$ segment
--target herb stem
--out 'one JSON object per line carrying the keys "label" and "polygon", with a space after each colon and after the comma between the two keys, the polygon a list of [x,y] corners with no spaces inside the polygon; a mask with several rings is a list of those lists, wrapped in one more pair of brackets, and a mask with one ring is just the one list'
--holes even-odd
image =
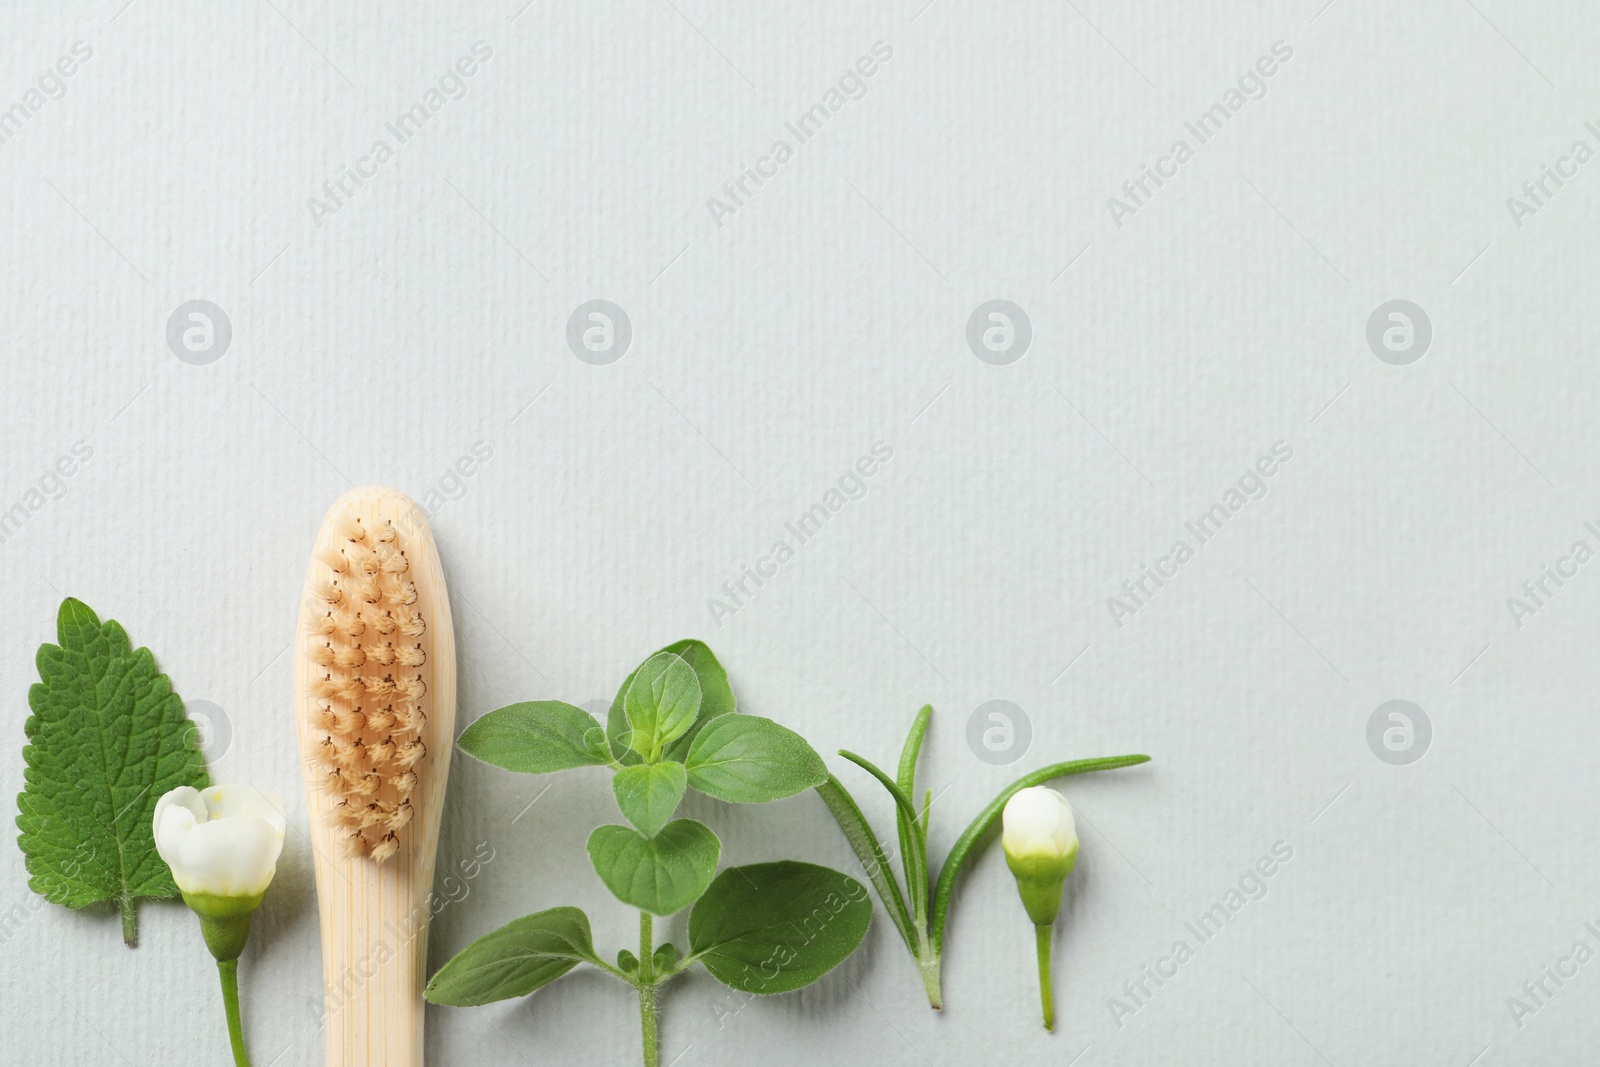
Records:
{"label": "herb stem", "polygon": [[237,970],[237,959],[218,961],[226,1015],[232,1050],[236,1067],[250,1067],[249,1061],[243,1038],[238,993]]}
{"label": "herb stem", "polygon": [[602,959],[596,958],[588,962],[598,967],[607,973],[631,985],[636,984],[634,977],[626,973]]}
{"label": "herb stem", "polygon": [[1047,1031],[1054,1031],[1054,1010],[1051,983],[1051,966],[1050,959],[1053,924],[1036,925],[1036,951],[1038,964],[1040,991],[1044,1026]]}
{"label": "herb stem", "polygon": [[650,912],[641,909],[640,917],[639,984],[641,1025],[644,1067],[658,1067],[659,1053],[657,1028],[656,985],[654,970],[653,918]]}
{"label": "herb stem", "polygon": [[918,958],[918,967],[922,977],[930,1005],[935,1011],[942,1011],[942,996],[939,958],[932,954],[931,947],[925,950],[926,954]]}
{"label": "herb stem", "polygon": [[125,944],[131,948],[136,946],[138,930],[136,905],[131,897],[123,897],[119,902],[121,917],[122,932]]}

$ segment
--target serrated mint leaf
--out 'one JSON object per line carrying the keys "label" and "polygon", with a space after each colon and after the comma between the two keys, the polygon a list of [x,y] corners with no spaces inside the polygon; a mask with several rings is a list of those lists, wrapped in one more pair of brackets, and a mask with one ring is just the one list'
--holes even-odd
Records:
{"label": "serrated mint leaf", "polygon": [[796,794],[826,782],[829,773],[822,759],[801,736],[770,720],[752,715],[734,715],[712,720],[700,730],[686,757],[689,784],[702,793],[725,801],[739,803],[761,803]]}
{"label": "serrated mint leaf", "polygon": [[612,785],[618,807],[626,818],[646,837],[653,837],[668,821],[685,793],[688,777],[683,765],[675,762],[627,767],[614,774]]}
{"label": "serrated mint leaf", "polygon": [[473,942],[445,964],[428,983],[423,994],[428,1001],[442,1005],[473,1006],[527,994],[558,979],[581,962],[599,963],[592,945],[589,922],[583,911],[575,907],[558,907],[520,918]]}
{"label": "serrated mint leaf", "polygon": [[[694,671],[700,684],[702,696],[698,717],[690,729],[664,749],[663,757],[682,763],[697,731],[713,718],[735,712],[735,700],[725,671],[715,655],[704,642],[687,638],[668,645],[658,653],[673,653],[684,659]],[[633,682],[635,671],[624,682],[612,703],[608,717],[607,732],[614,758],[626,764],[640,763],[640,757],[629,746],[630,730],[623,706],[625,695]]]}
{"label": "serrated mint leaf", "polygon": [[133,649],[124,629],[113,620],[104,622],[84,603],[68,597],[58,614],[58,645],[42,644],[36,659],[41,681],[30,688],[23,792],[18,795],[19,846],[24,855],[32,889],[51,902],[77,909],[99,901],[113,901],[122,914],[124,939],[131,947],[137,940],[136,900],[176,896],[177,887],[154,845],[152,822],[155,805],[167,791],[182,785],[203,789],[210,785],[194,726],[186,717],[183,703],[147,648]]}
{"label": "serrated mint leaf", "polygon": [[597,720],[581,708],[559,701],[533,701],[514,704],[486,713],[464,730],[456,744],[464,751],[485,762],[513,771],[525,773],[544,773],[610,762],[604,732]]}
{"label": "serrated mint leaf", "polygon": [[652,656],[637,669],[623,696],[623,709],[631,733],[629,746],[648,762],[656,761],[664,747],[683,735],[695,722],[701,702],[701,692],[698,678],[686,660],[674,653],[662,652]]}
{"label": "serrated mint leaf", "polygon": [[681,819],[669,823],[655,836],[647,839],[629,826],[609,825],[598,827],[588,839],[587,849],[596,872],[615,897],[627,904],[663,916],[672,914],[695,900],[710,885],[720,853],[720,841],[708,827],[694,820]]}
{"label": "serrated mint leaf", "polygon": [[731,868],[722,872],[696,904],[689,918],[689,951],[721,982],[744,993],[781,994],[808,985],[848,957],[863,940],[871,919],[871,904],[864,885],[838,871],[806,863],[784,861]]}

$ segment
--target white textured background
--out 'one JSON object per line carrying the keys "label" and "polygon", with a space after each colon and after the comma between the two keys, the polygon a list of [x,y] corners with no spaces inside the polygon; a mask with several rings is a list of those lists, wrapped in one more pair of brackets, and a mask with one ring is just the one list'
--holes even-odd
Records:
{"label": "white textured background", "polygon": [[[1057,932],[1057,1034],[1038,1028],[1029,930],[997,852],[977,865],[949,929],[944,1016],[934,1016],[882,910],[860,954],[812,990],[747,1006],[702,974],[666,996],[663,1063],[1128,1064],[1583,1064],[1600,1038],[1600,962],[1590,962],[1518,1024],[1506,1002],[1600,923],[1594,791],[1600,564],[1590,563],[1518,627],[1506,602],[1600,521],[1593,330],[1600,162],[1591,162],[1518,226],[1506,201],[1600,123],[1600,23],[1591,4],[1500,0],[929,3],[495,2],[425,5],[107,1],[11,5],[0,40],[0,112],[80,40],[94,55],[0,146],[0,320],[5,326],[0,506],[24,508],[0,549],[6,794],[19,789],[26,691],[61,595],[78,595],[153,649],[183,696],[219,706],[232,740],[211,753],[213,776],[273,787],[305,818],[289,709],[293,612],[312,537],[328,503],[353,483],[388,482],[423,500],[433,489],[462,658],[461,723],[513,699],[607,699],[630,666],[672,638],[705,636],[728,665],[742,707],[796,726],[824,753],[846,746],[891,763],[917,706],[937,706],[926,758],[936,856],[1010,777],[1054,759],[1145,750],[1151,766],[1068,782],[1085,843]],[[228,1055],[215,973],[181,905],[144,905],[139,950],[122,948],[114,917],[36,906],[17,849],[0,850],[0,1061],[16,1065],[222,1063]],[[634,920],[595,879],[581,846],[592,825],[616,819],[603,772],[524,779],[458,758],[447,804],[440,870],[489,845],[495,856],[433,925],[433,964],[509,918],[565,902],[585,905],[606,954],[634,941]],[[580,971],[528,1002],[429,1011],[432,1064],[636,1063],[637,1009],[609,979]],[[248,1033],[258,1066],[319,1063],[317,934],[305,840],[294,834],[242,968]],[[789,855],[858,869],[819,800],[809,795],[756,810],[693,803],[739,863]],[[1280,440],[1294,457],[1151,602],[1117,628],[1106,604]],[[718,627],[708,601],[880,440],[894,457],[770,583]],[[1116,226],[1105,203],[1280,40],[1294,55],[1149,203]],[[894,56],[749,202],[717,226],[706,204],[880,40]],[[494,51],[466,87],[319,227],[307,205],[480,40]],[[1136,1012],[1123,991],[1280,840],[1294,858]],[[634,340],[611,366],[582,363],[564,342],[572,309],[601,297],[627,310]],[[1025,308],[1034,340],[1013,365],[981,363],[963,339],[972,309],[993,298]],[[1424,308],[1434,337],[1421,361],[1393,367],[1367,347],[1367,318],[1391,298]],[[1367,718],[1391,698],[1424,708],[1434,735],[1421,761],[1392,767],[1368,748]],[[989,699],[1013,700],[1032,722],[1032,748],[1001,768],[967,746],[967,716]],[[215,363],[190,366],[166,346],[167,317],[192,298],[225,310],[233,342]],[[881,831],[893,834],[887,798],[834,757]],[[60,484],[47,474],[80,441],[93,455]],[[458,482],[451,467],[480,441],[493,458]]]}

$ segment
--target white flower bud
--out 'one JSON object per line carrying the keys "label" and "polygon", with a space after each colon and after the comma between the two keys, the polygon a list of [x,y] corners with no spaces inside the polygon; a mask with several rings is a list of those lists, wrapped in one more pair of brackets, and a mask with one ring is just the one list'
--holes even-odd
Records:
{"label": "white flower bud", "polygon": [[1075,865],[1079,846],[1071,806],[1058,792],[1045,787],[1029,787],[1019,791],[1009,799],[1003,811],[1002,844],[1008,866],[1016,878],[1020,895],[1030,919],[1038,926],[1049,926],[1058,914],[1064,880]]}
{"label": "white flower bud", "polygon": [[1075,856],[1079,843],[1071,806],[1061,794],[1047,787],[1039,786],[1022,789],[1010,798],[1003,811],[1002,844],[1007,856],[1048,858],[1059,861],[1069,856]]}
{"label": "white flower bud", "polygon": [[158,801],[153,818],[153,832],[158,852],[171,869],[177,885],[187,899],[196,895],[231,898],[260,898],[272,880],[284,841],[286,822],[279,799],[247,785],[212,786],[201,792],[186,786],[171,790]]}

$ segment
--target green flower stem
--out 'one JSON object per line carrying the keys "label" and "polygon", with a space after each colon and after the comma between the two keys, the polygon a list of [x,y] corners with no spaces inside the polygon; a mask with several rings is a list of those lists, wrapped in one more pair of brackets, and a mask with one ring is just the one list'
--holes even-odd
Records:
{"label": "green flower stem", "polygon": [[250,1067],[243,1036],[238,994],[237,969],[237,959],[218,960],[218,967],[221,979],[225,1009],[233,1055],[236,1067]]}
{"label": "green flower stem", "polygon": [[1050,958],[1053,926],[1048,924],[1036,926],[1036,951],[1038,964],[1040,991],[1044,1026],[1047,1031],[1054,1031],[1054,1010],[1051,983],[1051,967]]}
{"label": "green flower stem", "polygon": [[653,917],[649,911],[640,910],[640,938],[638,984],[640,995],[640,1010],[644,1065],[648,1067],[658,1067],[659,1055],[657,1026],[656,985],[654,970]]}

